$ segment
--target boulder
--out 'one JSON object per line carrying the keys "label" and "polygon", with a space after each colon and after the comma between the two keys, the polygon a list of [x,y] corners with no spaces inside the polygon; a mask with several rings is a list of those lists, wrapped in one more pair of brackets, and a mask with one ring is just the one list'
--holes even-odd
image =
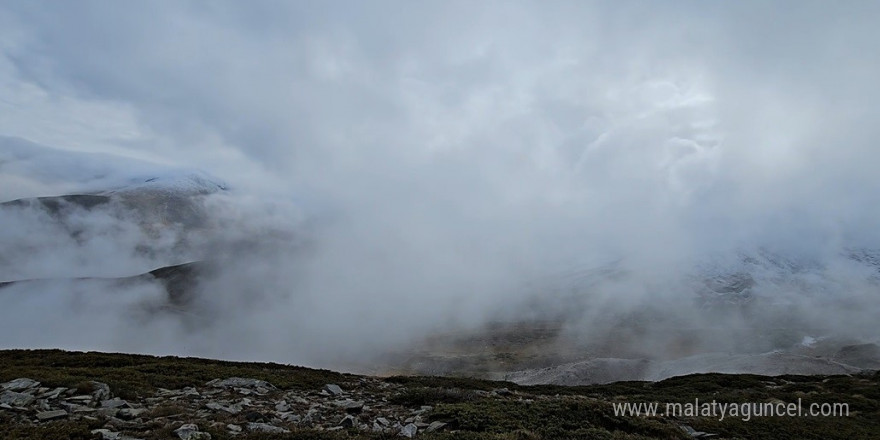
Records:
{"label": "boulder", "polygon": [[92,386],[93,390],[91,394],[92,398],[96,401],[100,401],[108,399],[111,397],[110,387],[105,383],[94,381],[89,382]]}
{"label": "boulder", "polygon": [[210,440],[212,436],[208,433],[199,431],[198,425],[191,424],[185,424],[173,431],[182,440]]}
{"label": "boulder", "polygon": [[66,410],[56,410],[52,411],[48,411],[40,412],[36,414],[37,419],[41,421],[46,421],[58,419],[62,418],[66,418],[68,414]]}
{"label": "boulder", "polygon": [[207,385],[216,388],[237,388],[248,389],[260,392],[267,392],[276,389],[273,385],[265,381],[250,378],[232,377],[225,379],[216,379],[207,383]]}
{"label": "boulder", "polygon": [[356,423],[356,419],[351,415],[347,415],[340,421],[341,422],[337,425],[343,428],[350,428],[354,427]]}
{"label": "boulder", "polygon": [[35,390],[39,388],[40,382],[27,378],[19,378],[5,383],[4,382],[0,388],[5,391],[11,391],[22,392],[28,390]]}
{"label": "boulder", "polygon": [[253,432],[274,433],[289,433],[290,431],[284,428],[279,427],[265,423],[256,423],[252,422],[247,424],[248,430]]}
{"label": "boulder", "polygon": [[344,391],[338,385],[334,384],[329,384],[325,385],[324,390],[335,396],[339,396],[344,394]]}
{"label": "boulder", "polygon": [[409,423],[400,430],[399,435],[405,437],[410,438],[414,438],[418,432],[418,428],[414,423]]}
{"label": "boulder", "polygon": [[24,407],[29,405],[33,403],[36,399],[35,397],[29,394],[22,393],[13,391],[3,391],[0,395],[0,403],[7,404],[13,407]]}

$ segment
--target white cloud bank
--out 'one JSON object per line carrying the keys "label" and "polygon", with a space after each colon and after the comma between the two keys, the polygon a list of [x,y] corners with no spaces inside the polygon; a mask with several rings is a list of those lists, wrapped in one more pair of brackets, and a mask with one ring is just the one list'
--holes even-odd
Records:
{"label": "white cloud bank", "polygon": [[[596,303],[626,310],[651,300],[653,280],[691,268],[705,256],[761,247],[797,257],[832,262],[843,248],[879,248],[880,190],[878,137],[880,57],[876,25],[880,7],[872,2],[711,2],[549,2],[321,2],[158,2],[145,3],[7,4],[0,11],[0,133],[72,150],[121,155],[169,166],[201,168],[230,182],[252,205],[229,205],[236,231],[300,230],[298,206],[321,211],[310,257],[263,254],[214,287],[216,314],[242,315],[181,345],[179,334],[159,325],[146,346],[96,343],[100,348],[139,349],[319,363],[332,353],[395,345],[451,322],[475,323],[519,297],[513,293],[525,281],[569,264],[593,265],[623,257],[640,281],[598,294]],[[42,195],[67,183],[36,174],[13,173],[0,162],[0,193],[5,199]],[[858,288],[858,304],[873,303],[870,284]],[[863,315],[848,310],[823,319],[836,323]],[[268,298],[272,307],[240,306],[255,296]],[[27,344],[26,336],[6,344]],[[275,206],[264,214],[266,199]]]}

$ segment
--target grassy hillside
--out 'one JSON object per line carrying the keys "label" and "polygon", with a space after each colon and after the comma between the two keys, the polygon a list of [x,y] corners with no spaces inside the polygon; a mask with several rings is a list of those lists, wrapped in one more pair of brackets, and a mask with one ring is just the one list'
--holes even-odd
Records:
{"label": "grassy hillside", "polygon": [[[271,363],[245,363],[186,358],[117,354],[67,352],[56,350],[0,350],[0,383],[26,377],[41,382],[26,391],[38,397],[59,389],[60,396],[34,400],[29,406],[0,405],[0,438],[53,439],[100,439],[103,433],[94,430],[105,429],[121,437],[152,439],[180,438],[174,431],[187,423],[194,423],[214,439],[371,439],[400,438],[401,427],[418,427],[414,438],[435,439],[602,439],[693,438],[686,428],[718,435],[713,438],[750,439],[880,439],[880,374],[829,377],[729,375],[711,374],[683,376],[656,383],[628,382],[583,387],[519,386],[511,383],[448,377],[405,377],[373,378]],[[614,402],[691,402],[695,400],[726,402],[798,402],[804,403],[841,402],[849,404],[849,417],[768,417],[744,421],[731,416],[720,422],[716,417],[639,417],[614,415]],[[269,382],[265,388],[225,387],[208,384],[212,380],[234,377],[249,378]],[[96,390],[93,381],[108,385],[115,402],[126,401],[118,408],[88,395]],[[54,421],[39,421],[52,409],[61,413]],[[338,385],[343,393],[328,392],[328,383]],[[268,426],[280,430],[276,434],[260,430]]]}

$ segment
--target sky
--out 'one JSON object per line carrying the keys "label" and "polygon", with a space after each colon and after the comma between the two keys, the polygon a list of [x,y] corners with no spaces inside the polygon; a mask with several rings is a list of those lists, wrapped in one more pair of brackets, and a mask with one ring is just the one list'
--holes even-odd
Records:
{"label": "sky", "polygon": [[[332,221],[318,239],[321,251],[308,263],[310,292],[344,292],[315,301],[315,316],[346,320],[368,309],[376,322],[398,322],[364,297],[401,310],[406,325],[427,320],[427,327],[473,313],[473,321],[495,309],[520,282],[569,265],[595,265],[624,258],[629,266],[651,275],[677,270],[709,255],[765,247],[788,254],[826,257],[846,248],[877,248],[880,189],[878,136],[880,59],[877,2],[855,1],[839,4],[817,1],[672,2],[382,1],[371,2],[191,1],[41,3],[2,1],[0,5],[0,136],[17,137],[60,150],[126,157],[131,163],[113,169],[124,174],[145,164],[203,170],[225,181],[247,202],[236,221],[241,230],[262,231],[269,226],[297,230],[301,213]],[[0,199],[51,195],[62,188],[29,167],[0,171]],[[342,337],[330,326],[314,324],[332,341]],[[11,150],[0,153],[0,161],[12,162]]]}

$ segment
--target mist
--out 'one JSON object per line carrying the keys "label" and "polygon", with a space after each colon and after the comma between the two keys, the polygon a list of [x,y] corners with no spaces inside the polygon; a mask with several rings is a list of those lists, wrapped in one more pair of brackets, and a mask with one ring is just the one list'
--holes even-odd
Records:
{"label": "mist", "polygon": [[[427,337],[452,331],[475,331],[492,322],[548,319],[562,322],[562,336],[592,347],[610,347],[602,356],[666,358],[709,352],[762,352],[797,345],[806,337],[878,342],[878,284],[880,193],[878,134],[878,6],[872,3],[766,2],[656,4],[645,2],[321,3],[159,2],[147,4],[3,5],[0,16],[0,200],[107,192],[159,176],[200,175],[223,189],[193,197],[198,225],[155,220],[126,204],[87,209],[67,205],[63,221],[42,209],[7,208],[0,212],[0,282],[31,280],[0,288],[1,347],[55,347],[277,361],[343,369],[418,345]],[[161,285],[147,279],[120,281],[164,266],[210,260],[186,309],[163,309]],[[746,306],[706,305],[704,279],[744,273],[753,281]]]}

